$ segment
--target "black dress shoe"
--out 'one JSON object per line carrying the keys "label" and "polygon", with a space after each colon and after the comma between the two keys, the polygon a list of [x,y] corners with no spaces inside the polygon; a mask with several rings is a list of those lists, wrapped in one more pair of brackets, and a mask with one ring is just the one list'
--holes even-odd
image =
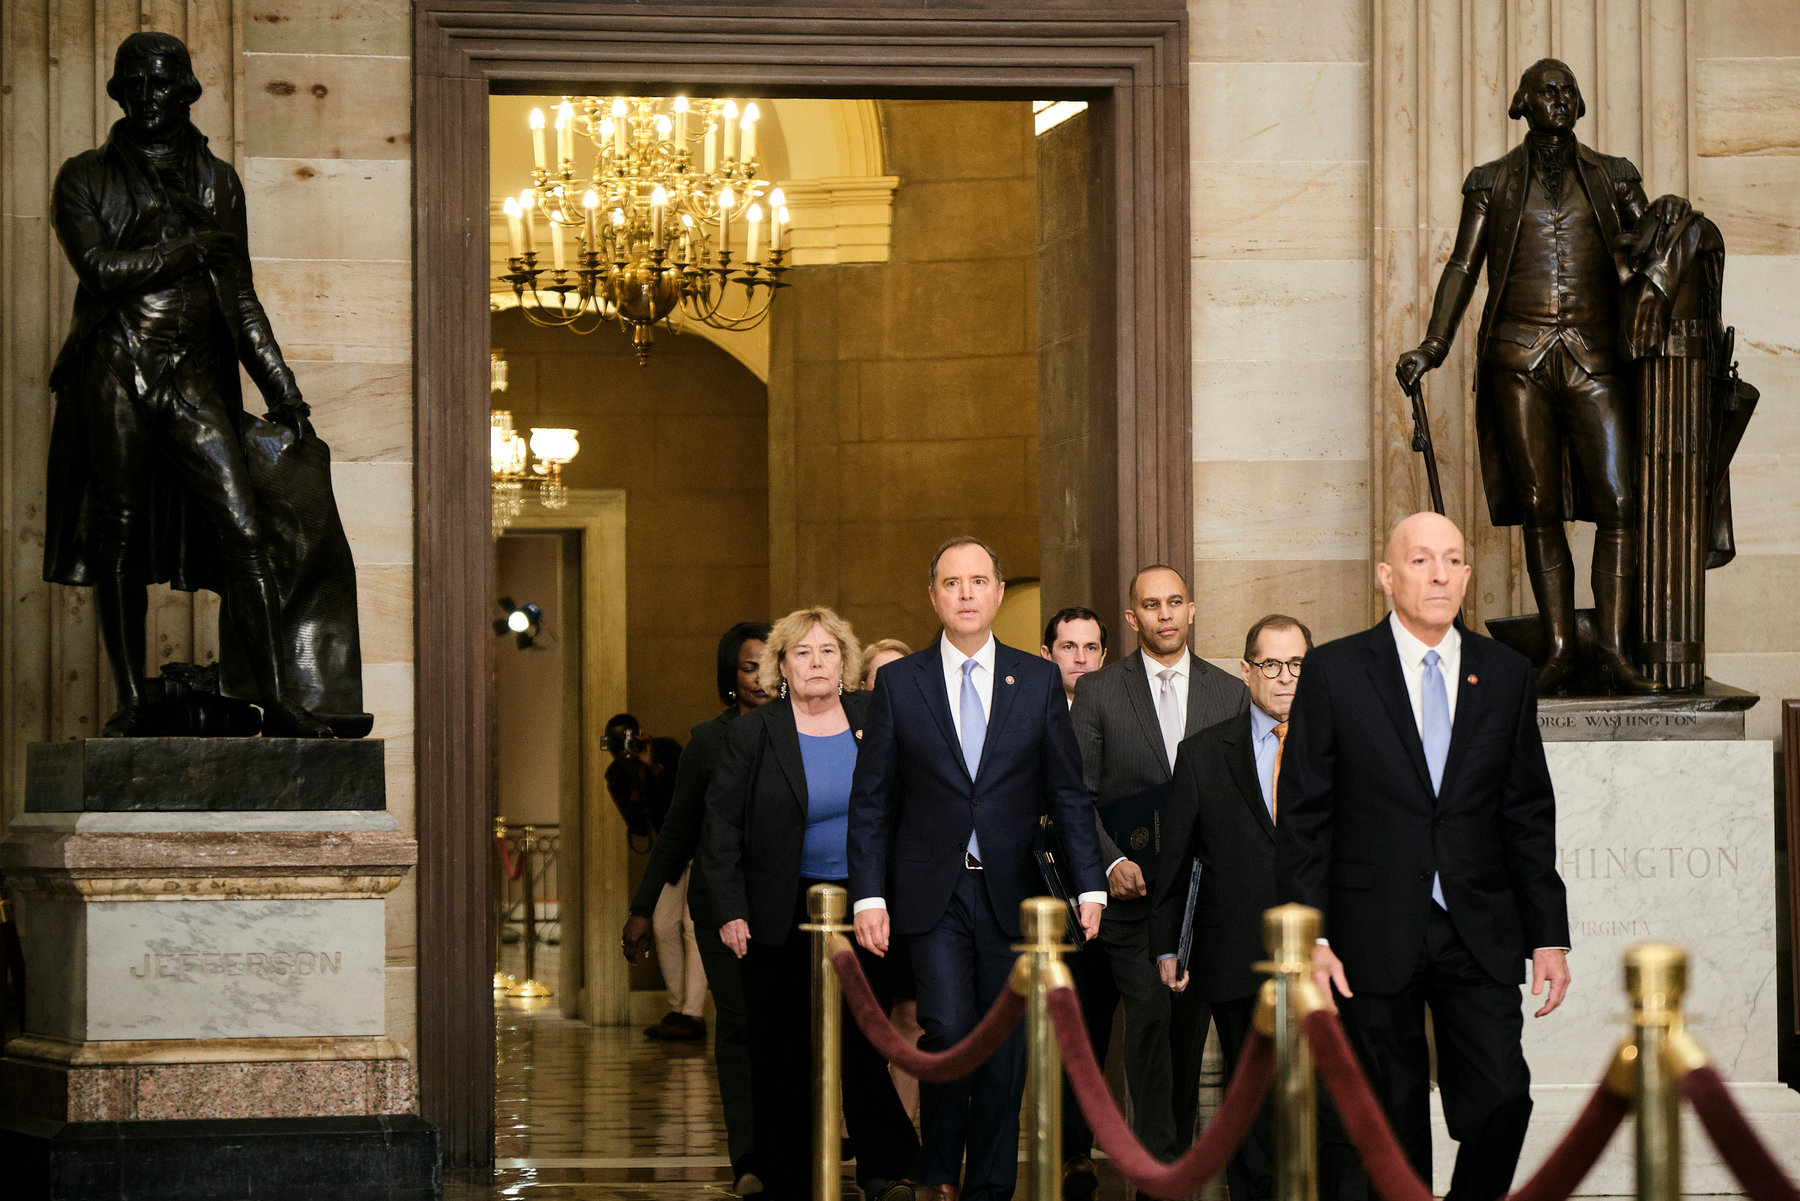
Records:
{"label": "black dress shoe", "polygon": [[101,736],[111,738],[134,737],[145,737],[154,734],[151,706],[142,702],[126,704],[120,707],[105,724]]}
{"label": "black dress shoe", "polygon": [[1062,1171],[1062,1196],[1065,1201],[1091,1201],[1098,1189],[1097,1169],[1092,1160],[1084,1156],[1077,1156],[1065,1162]]}
{"label": "black dress shoe", "polygon": [[904,1179],[888,1180],[884,1178],[874,1178],[861,1185],[865,1201],[914,1201],[914,1187],[911,1181]]}

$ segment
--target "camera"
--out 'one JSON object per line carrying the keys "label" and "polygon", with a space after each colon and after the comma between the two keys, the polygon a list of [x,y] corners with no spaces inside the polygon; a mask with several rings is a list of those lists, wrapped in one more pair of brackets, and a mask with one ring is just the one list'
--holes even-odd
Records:
{"label": "camera", "polygon": [[605,752],[613,754],[636,754],[648,745],[648,741],[638,730],[624,730],[617,733],[606,733],[601,740],[601,747]]}

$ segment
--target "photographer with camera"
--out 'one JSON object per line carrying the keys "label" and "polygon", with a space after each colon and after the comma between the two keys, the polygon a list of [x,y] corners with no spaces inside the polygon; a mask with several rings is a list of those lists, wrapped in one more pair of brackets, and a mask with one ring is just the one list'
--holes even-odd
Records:
{"label": "photographer with camera", "polygon": [[[624,712],[608,720],[601,746],[613,758],[605,773],[606,787],[626,825],[634,850],[646,850],[662,826],[673,798],[682,749],[672,738],[645,736],[635,716]],[[703,1016],[706,987],[693,921],[688,910],[686,880],[663,887],[652,918],[657,957],[668,993],[670,1012],[644,1032],[648,1037],[678,1041],[696,1041],[705,1038],[706,1026]]]}

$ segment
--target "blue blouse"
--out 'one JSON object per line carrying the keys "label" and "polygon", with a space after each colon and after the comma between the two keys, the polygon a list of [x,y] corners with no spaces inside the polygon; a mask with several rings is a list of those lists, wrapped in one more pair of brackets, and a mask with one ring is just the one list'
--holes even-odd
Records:
{"label": "blue blouse", "polygon": [[857,747],[852,730],[828,736],[799,735],[808,797],[807,817],[800,868],[803,878],[833,881],[847,879],[847,818]]}

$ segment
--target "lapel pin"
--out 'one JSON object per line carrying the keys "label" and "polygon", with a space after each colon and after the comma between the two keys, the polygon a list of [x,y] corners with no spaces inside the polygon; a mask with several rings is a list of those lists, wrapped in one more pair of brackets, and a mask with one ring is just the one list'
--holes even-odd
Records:
{"label": "lapel pin", "polygon": [[1467,678],[1467,684],[1474,685],[1478,684],[1478,676],[1472,673]]}
{"label": "lapel pin", "polygon": [[863,736],[863,731],[857,728],[854,732],[854,736],[857,740],[861,740]]}
{"label": "lapel pin", "polygon": [[1010,686],[1013,685],[1015,681],[1013,676],[1009,675],[1004,678],[1005,683]]}

